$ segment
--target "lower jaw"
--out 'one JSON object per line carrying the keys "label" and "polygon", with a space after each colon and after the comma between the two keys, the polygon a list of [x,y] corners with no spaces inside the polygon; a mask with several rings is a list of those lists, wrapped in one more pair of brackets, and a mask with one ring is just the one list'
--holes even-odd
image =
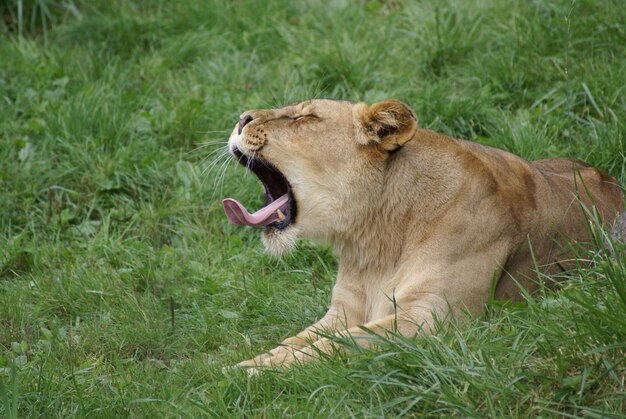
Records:
{"label": "lower jaw", "polygon": [[266,250],[270,253],[278,256],[292,251],[295,247],[296,241],[299,235],[298,232],[298,228],[290,224],[281,230],[274,227],[267,226],[264,230],[262,236],[262,241]]}
{"label": "lower jaw", "polygon": [[269,230],[277,232],[281,232],[287,229],[291,224],[292,223],[285,224],[279,223],[281,224],[273,223],[264,227],[264,230]]}

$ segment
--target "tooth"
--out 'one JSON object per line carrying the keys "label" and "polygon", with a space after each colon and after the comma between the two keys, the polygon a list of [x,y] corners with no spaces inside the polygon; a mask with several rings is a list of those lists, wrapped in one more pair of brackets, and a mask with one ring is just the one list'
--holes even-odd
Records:
{"label": "tooth", "polygon": [[282,221],[286,218],[284,213],[279,209],[277,209],[277,215],[279,220]]}

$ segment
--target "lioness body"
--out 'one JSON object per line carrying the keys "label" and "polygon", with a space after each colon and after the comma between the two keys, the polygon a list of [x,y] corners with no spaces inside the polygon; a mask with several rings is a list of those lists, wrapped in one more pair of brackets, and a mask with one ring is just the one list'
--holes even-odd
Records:
{"label": "lioness body", "polygon": [[495,298],[520,298],[520,285],[531,291],[536,288],[536,268],[547,273],[559,272],[569,267],[569,241],[587,242],[589,224],[581,205],[594,206],[609,224],[623,209],[623,193],[615,179],[580,161],[560,158],[529,162],[505,151],[419,129],[412,111],[394,99],[370,106],[360,103],[314,100],[279,109],[245,112],[228,143],[235,154],[253,157],[276,168],[289,183],[290,211],[287,222],[268,224],[263,237],[266,248],[279,253],[291,247],[297,237],[308,237],[333,244],[339,258],[339,270],[328,313],[318,322],[266,354],[240,364],[244,366],[287,365],[297,359],[305,361],[319,353],[333,349],[329,339],[319,338],[318,331],[352,334],[357,340],[366,333],[358,324],[379,333],[393,329],[409,337],[432,326],[434,314],[443,318],[464,309],[477,314],[489,297],[495,279]]}

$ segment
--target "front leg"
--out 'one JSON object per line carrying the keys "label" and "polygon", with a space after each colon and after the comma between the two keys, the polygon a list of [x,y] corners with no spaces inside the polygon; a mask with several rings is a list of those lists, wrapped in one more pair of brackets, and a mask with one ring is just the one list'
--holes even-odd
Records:
{"label": "front leg", "polygon": [[252,367],[265,365],[268,359],[281,354],[288,350],[292,350],[308,346],[320,339],[320,335],[330,334],[356,326],[364,321],[365,306],[364,293],[356,281],[347,280],[341,273],[333,290],[330,308],[323,318],[296,335],[288,338],[275,348],[252,359],[237,364],[238,367]]}
{"label": "front leg", "polygon": [[[338,321],[330,324],[335,332],[334,338],[321,337],[315,330],[307,330],[295,337],[287,340],[291,344],[277,347],[268,354],[245,364],[249,366],[270,367],[287,367],[295,362],[307,362],[324,354],[329,354],[337,348],[336,338],[350,337],[359,346],[368,347],[373,343],[372,334],[383,335],[390,331],[409,338],[421,332],[429,333],[433,330],[435,315],[442,321],[449,316],[465,312],[479,313],[483,305],[488,299],[493,278],[500,278],[505,262],[510,254],[508,241],[480,242],[466,243],[461,247],[465,249],[465,258],[448,258],[438,254],[432,259],[416,257],[397,269],[395,277],[387,281],[388,287],[395,291],[369,295],[370,306],[384,308],[378,312],[378,318],[364,324],[365,298],[361,299],[361,316],[354,315],[345,330]],[[389,298],[389,293],[394,296],[392,305]],[[315,336],[319,338],[312,343],[308,344]],[[307,339],[299,339],[300,335]],[[385,311],[385,304],[389,305]],[[345,348],[339,345],[340,350]]]}
{"label": "front leg", "polygon": [[342,346],[336,343],[336,339],[348,337],[354,341],[356,345],[366,349],[372,345],[374,335],[383,336],[389,332],[396,333],[403,336],[412,337],[421,331],[430,332],[434,324],[433,309],[437,312],[444,312],[444,310],[438,310],[434,307],[426,307],[414,310],[410,313],[400,314],[395,313],[365,324],[361,326],[357,326],[335,333],[333,338],[323,337],[311,344],[300,348],[288,347],[279,347],[270,355],[258,360],[256,367],[273,368],[280,367],[287,368],[295,363],[306,363],[319,357],[342,349]]}
{"label": "front leg", "polygon": [[341,326],[342,322],[337,314],[335,309],[331,308],[324,317],[314,324],[308,327],[296,335],[285,339],[276,347],[265,353],[259,355],[252,359],[241,362],[236,366],[241,367],[251,367],[260,366],[266,364],[266,360],[273,357],[278,356],[288,350],[293,350],[305,347],[311,344],[319,339],[321,334],[331,334],[339,330],[346,329],[346,320],[343,321],[344,326]]}
{"label": "front leg", "polygon": [[[290,347],[278,347],[271,355],[257,360],[256,367],[288,367],[294,363],[305,363],[338,349],[343,350],[345,346],[336,344],[337,339],[347,337],[353,340],[356,345],[366,348],[376,342],[372,335],[383,336],[389,332],[410,338],[420,333],[431,333],[435,325],[435,317],[444,321],[449,315],[460,313],[466,310],[475,313],[479,312],[482,305],[489,295],[490,279],[495,273],[480,272],[474,276],[467,275],[456,275],[454,271],[440,277],[420,279],[418,275],[400,277],[393,304],[385,293],[378,294],[379,299],[385,299],[389,304],[388,310],[379,318],[359,326],[354,326],[336,333],[331,338],[323,337],[311,344],[300,348]],[[460,272],[472,272],[464,260],[455,267]]]}

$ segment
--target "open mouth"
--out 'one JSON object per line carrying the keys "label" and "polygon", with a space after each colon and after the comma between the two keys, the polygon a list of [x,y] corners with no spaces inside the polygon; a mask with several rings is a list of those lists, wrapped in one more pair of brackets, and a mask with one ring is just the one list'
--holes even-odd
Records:
{"label": "open mouth", "polygon": [[230,198],[223,199],[224,210],[230,222],[235,225],[259,227],[274,227],[280,230],[284,229],[295,219],[296,209],[296,204],[292,194],[290,185],[283,174],[273,166],[263,160],[247,156],[236,148],[232,151],[239,163],[252,171],[259,179],[264,187],[265,195],[265,206],[252,214],[237,200]]}

